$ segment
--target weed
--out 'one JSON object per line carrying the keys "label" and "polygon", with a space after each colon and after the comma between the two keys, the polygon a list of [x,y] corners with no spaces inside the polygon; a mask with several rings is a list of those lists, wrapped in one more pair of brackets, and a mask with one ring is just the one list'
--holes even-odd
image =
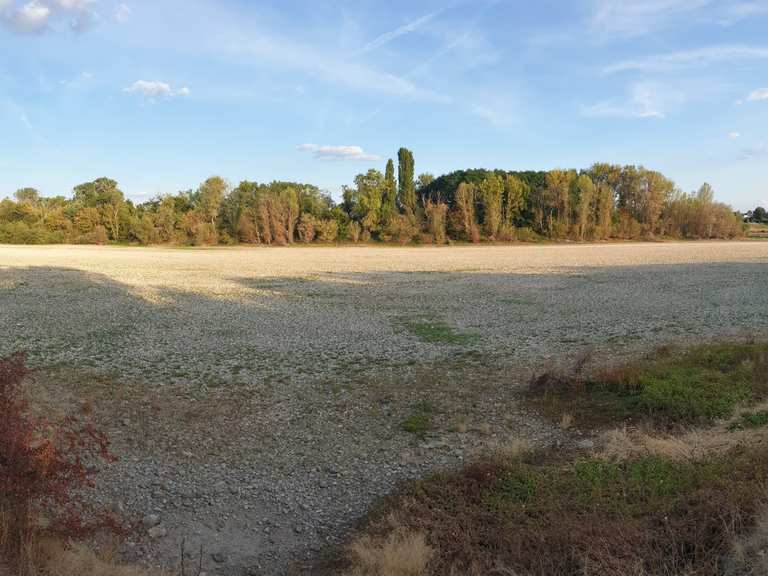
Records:
{"label": "weed", "polygon": [[736,431],[740,430],[761,428],[768,425],[768,410],[763,410],[761,411],[743,413],[738,420],[729,426],[729,431]]}
{"label": "weed", "polygon": [[437,344],[460,345],[464,345],[470,343],[476,339],[476,335],[468,333],[459,332],[445,323],[438,321],[419,320],[406,322],[405,327],[409,332],[424,342]]}
{"label": "weed", "polygon": [[411,412],[408,417],[401,422],[401,429],[418,437],[424,437],[431,427],[432,417],[435,411],[434,406],[425,400],[416,404],[412,407]]}

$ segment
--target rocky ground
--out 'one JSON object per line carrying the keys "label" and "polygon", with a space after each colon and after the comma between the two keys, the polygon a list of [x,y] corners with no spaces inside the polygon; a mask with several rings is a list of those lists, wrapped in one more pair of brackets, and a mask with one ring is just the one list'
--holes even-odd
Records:
{"label": "rocky ground", "polygon": [[287,574],[304,572],[325,548],[339,541],[372,504],[399,481],[459,463],[477,451],[519,439],[541,444],[580,441],[532,415],[520,401],[520,390],[532,373],[590,351],[594,363],[611,362],[664,343],[765,336],[768,329],[768,242],[733,242],[430,248],[149,249],[90,247],[0,247],[0,324],[11,328],[0,337],[0,355],[24,348],[39,371],[32,391],[40,404],[66,413],[88,402],[112,437],[121,460],[103,472],[98,499],[141,525],[123,551],[129,559],[169,566],[178,561],[181,540],[195,556],[203,543],[205,570],[210,574]]}

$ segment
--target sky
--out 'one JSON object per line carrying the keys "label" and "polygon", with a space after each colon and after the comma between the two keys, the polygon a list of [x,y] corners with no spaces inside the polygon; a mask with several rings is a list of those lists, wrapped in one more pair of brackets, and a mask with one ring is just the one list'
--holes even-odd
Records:
{"label": "sky", "polygon": [[711,182],[719,199],[743,210],[768,203],[768,0],[316,0],[0,0],[0,198],[24,186],[36,187],[45,195],[70,195],[74,185],[103,176],[116,179],[127,196],[136,201],[195,187],[209,175],[222,175],[231,182],[286,180],[312,182],[338,197],[342,185],[351,184],[355,174],[384,166],[402,145],[414,151],[417,172],[439,174],[466,168],[538,169],[585,168],[597,161],[641,165],[663,172],[687,192]]}

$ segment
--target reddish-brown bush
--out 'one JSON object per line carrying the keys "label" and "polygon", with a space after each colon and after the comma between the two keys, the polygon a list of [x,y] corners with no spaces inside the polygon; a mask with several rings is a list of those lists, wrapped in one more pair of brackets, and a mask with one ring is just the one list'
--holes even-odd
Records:
{"label": "reddish-brown bush", "polygon": [[57,422],[31,414],[22,385],[29,374],[24,353],[18,353],[0,360],[0,521],[0,542],[5,556],[11,563],[19,563],[27,556],[33,538],[41,533],[55,536],[66,542],[82,538],[96,530],[106,528],[117,531],[119,526],[111,515],[99,513],[86,504],[81,496],[82,490],[92,486],[97,464],[111,460],[107,438],[90,424],[73,415]]}

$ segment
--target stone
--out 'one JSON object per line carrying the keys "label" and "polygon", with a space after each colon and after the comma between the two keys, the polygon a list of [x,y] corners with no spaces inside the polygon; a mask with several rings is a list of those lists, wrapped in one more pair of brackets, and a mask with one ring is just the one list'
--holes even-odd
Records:
{"label": "stone", "polygon": [[150,538],[154,539],[158,539],[167,536],[167,532],[166,528],[161,525],[153,527],[149,529],[148,534]]}

